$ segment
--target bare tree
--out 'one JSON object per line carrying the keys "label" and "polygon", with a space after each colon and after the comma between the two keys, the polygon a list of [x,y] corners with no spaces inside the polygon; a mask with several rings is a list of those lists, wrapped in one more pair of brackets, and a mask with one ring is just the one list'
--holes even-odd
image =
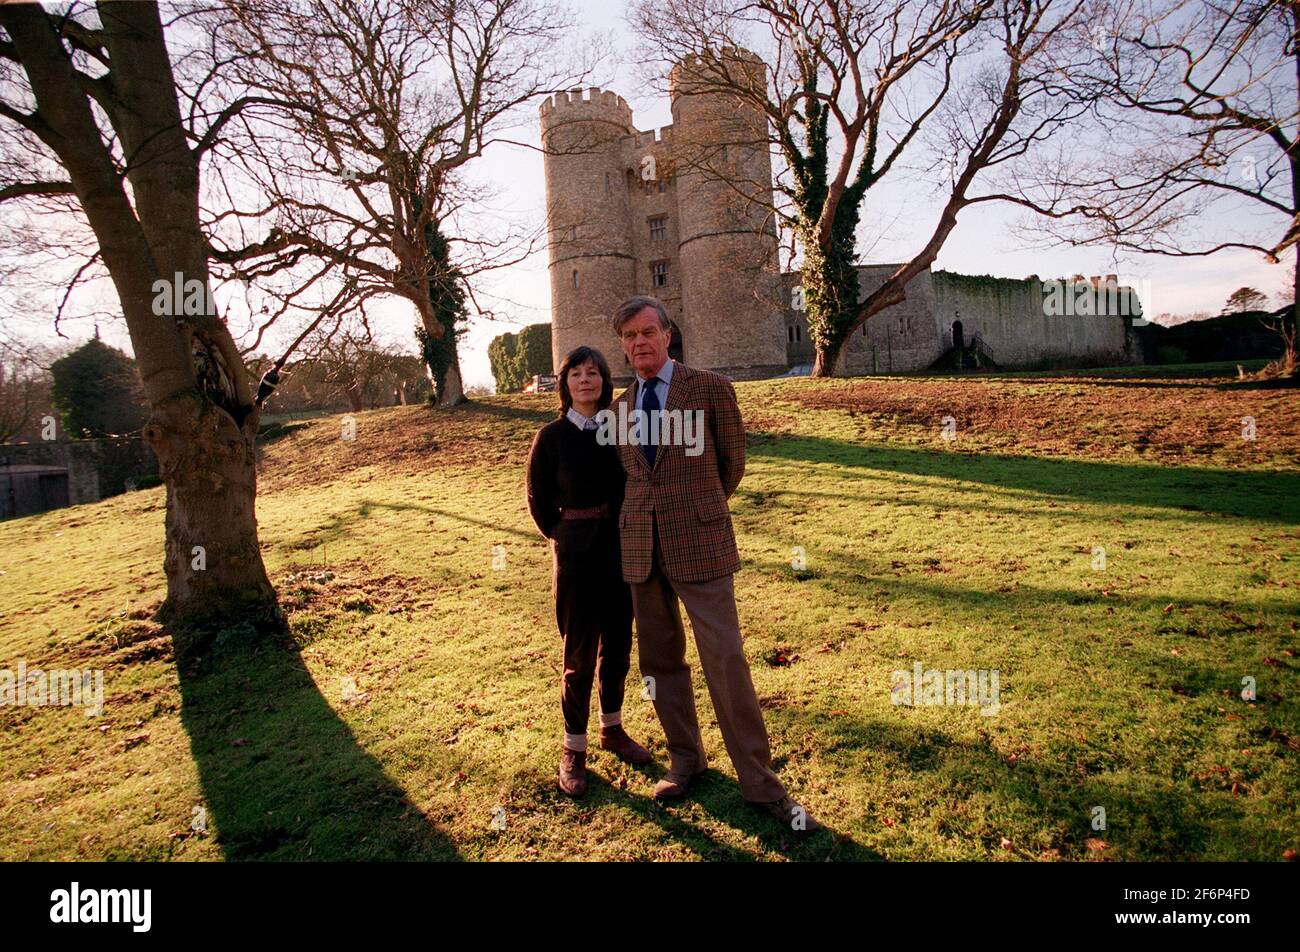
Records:
{"label": "bare tree", "polygon": [[[1052,219],[1036,231],[1072,245],[1101,244],[1127,251],[1176,257],[1202,257],[1230,249],[1246,249],[1274,264],[1300,240],[1300,4],[1286,0],[1100,0],[1072,36],[1068,59],[1060,62],[1061,91],[1089,107],[1095,122],[1079,141],[1106,143],[1100,154],[1086,148],[1063,153],[1022,180],[1019,196],[1025,206]],[[1297,256],[1290,277],[1292,304],[1300,270]],[[1223,217],[1212,229],[1205,228],[1211,212]]]}
{"label": "bare tree", "polygon": [[49,381],[47,373],[30,360],[0,350],[0,443],[6,443],[21,437],[30,431],[39,411],[49,405]]}
{"label": "bare tree", "polygon": [[307,342],[303,362],[313,361],[320,365],[324,384],[346,399],[351,411],[358,412],[368,408],[407,402],[404,395],[414,383],[411,364],[419,362],[392,345],[383,345],[353,332],[321,334],[319,340]]}
{"label": "bare tree", "polygon": [[[963,209],[979,203],[1014,200],[1004,189],[975,194],[976,179],[1002,172],[1085,110],[1057,95],[1048,51],[1083,12],[1083,0],[929,0],[895,3],[858,0],[643,0],[636,5],[636,26],[661,64],[677,64],[679,90],[686,81],[692,93],[726,96],[767,116],[770,147],[778,159],[773,209],[799,256],[809,330],[816,350],[814,376],[836,373],[848,337],[872,316],[905,300],[908,283],[932,265]],[[936,141],[923,164],[942,181],[943,207],[922,247],[862,301],[856,266],[860,217],[870,190],[904,167],[904,154]],[[719,151],[699,150],[687,160],[716,177],[727,178],[730,170],[712,157]],[[759,51],[770,67],[765,74],[749,69],[743,47]],[[751,197],[759,190],[740,184]]]}
{"label": "bare tree", "polygon": [[[142,434],[159,459],[167,491],[165,570],[169,587],[162,617],[188,624],[248,611],[255,617],[276,617],[275,598],[260,555],[255,512],[254,442],[259,416],[234,340],[211,302],[208,239],[199,223],[200,160],[208,144],[184,124],[158,6],[151,3],[100,3],[92,8],[78,3],[54,13],[36,5],[0,5],[0,118],[6,128],[3,201],[76,201],[71,207],[95,236],[94,260],[106,270],[117,293],[151,411]],[[25,156],[36,157],[35,175],[12,178]]]}
{"label": "bare tree", "polygon": [[542,0],[393,0],[378,6],[353,0],[257,0],[232,6],[210,22],[236,64],[243,97],[256,103],[240,115],[229,144],[218,147],[238,162],[268,200],[255,217],[227,212],[222,224],[270,224],[267,236],[241,229],[247,240],[216,252],[243,278],[256,278],[311,260],[305,281],[285,292],[263,326],[275,320],[301,286],[346,276],[345,292],[333,305],[340,314],[359,308],[371,297],[397,295],[411,302],[419,317],[420,337],[441,404],[463,400],[455,337],[474,293],[473,276],[520,261],[533,252],[545,232],[507,222],[488,228],[487,190],[466,178],[467,167],[526,117],[520,107],[540,94],[578,82],[589,72],[581,57],[566,57],[572,23],[561,6]]}

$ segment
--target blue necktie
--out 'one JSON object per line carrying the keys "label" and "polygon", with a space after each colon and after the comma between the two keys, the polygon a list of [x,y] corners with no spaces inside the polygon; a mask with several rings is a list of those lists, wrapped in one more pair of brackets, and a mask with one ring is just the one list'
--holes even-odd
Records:
{"label": "blue necktie", "polygon": [[648,464],[653,469],[657,448],[653,440],[657,438],[660,406],[655,387],[658,378],[653,378],[649,381],[642,382],[645,389],[642,406],[647,423],[647,432],[643,433],[642,448]]}

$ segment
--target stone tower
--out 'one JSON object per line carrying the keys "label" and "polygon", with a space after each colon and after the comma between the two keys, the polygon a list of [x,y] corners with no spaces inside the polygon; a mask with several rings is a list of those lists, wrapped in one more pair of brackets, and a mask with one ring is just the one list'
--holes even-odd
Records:
{"label": "stone tower", "polygon": [[758,83],[765,80],[765,65],[753,54],[732,50],[715,59],[683,61],[669,74],[674,124],[657,131],[636,131],[628,103],[612,92],[593,89],[557,93],[540,106],[548,219],[554,367],[574,347],[585,343],[604,352],[620,384],[633,376],[609,323],[617,304],[632,294],[651,294],[664,302],[674,326],[670,355],[691,366],[717,370],[739,379],[779,374],[788,367],[784,308],[777,266],[777,238],[771,216],[771,169],[765,117],[757,110],[740,108],[734,98],[709,90],[708,67],[720,65]]}
{"label": "stone tower", "polygon": [[585,98],[581,89],[558,93],[542,102],[540,114],[547,205],[552,316],[553,369],[558,367],[565,354],[582,343],[604,351],[612,369],[623,366],[616,340],[608,321],[619,303],[633,293],[635,261],[629,227],[629,190],[627,185],[623,143],[633,132],[631,109],[620,96],[593,88]]}
{"label": "stone tower", "polygon": [[693,57],[676,65],[669,76],[676,160],[684,330],[688,364],[718,370],[740,378],[781,374],[788,366],[785,342],[785,310],[778,269],[776,228],[772,212],[772,171],[767,120],[762,112],[719,89],[719,85],[749,84],[764,91],[767,67],[757,55],[732,48],[710,57]]}

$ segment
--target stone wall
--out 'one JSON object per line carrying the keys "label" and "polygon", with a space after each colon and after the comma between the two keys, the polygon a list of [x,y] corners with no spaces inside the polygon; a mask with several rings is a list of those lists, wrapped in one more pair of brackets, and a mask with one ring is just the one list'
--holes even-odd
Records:
{"label": "stone wall", "polygon": [[[850,374],[888,373],[926,370],[954,344],[954,325],[960,321],[963,343],[969,345],[977,335],[986,353],[1003,369],[1050,365],[1125,364],[1139,359],[1136,341],[1125,315],[1141,311],[1136,295],[1122,288],[1109,292],[1104,281],[1066,282],[1056,290],[1074,302],[1087,291],[1093,295],[1090,308],[1066,307],[1088,313],[1050,313],[1047,303],[1054,289],[1035,277],[1022,280],[927,270],[908,283],[905,301],[875,315],[849,338],[839,372]],[[801,283],[798,273],[785,275],[787,352],[791,365],[813,361],[813,347],[807,339],[806,315],[793,307],[794,290]],[[859,267],[860,301],[877,289],[899,264],[880,264]],[[790,328],[797,326],[800,342],[790,342]]]}
{"label": "stone wall", "polygon": [[136,437],[94,440],[37,442],[0,445],[0,465],[35,465],[59,467],[67,470],[69,503],[73,505],[94,501],[126,491],[138,479],[160,475],[157,459],[145,443]]}
{"label": "stone wall", "polygon": [[[928,269],[909,282],[904,301],[870,318],[863,327],[851,335],[842,357],[841,372],[850,374],[891,373],[928,368],[947,347],[940,339],[935,321],[935,292]],[[860,301],[872,293],[898,268],[898,264],[865,265],[859,268]]]}
{"label": "stone wall", "polygon": [[1000,367],[1013,368],[1047,364],[1122,364],[1128,361],[1126,350],[1126,321],[1113,300],[1108,303],[1104,294],[1097,297],[1102,307],[1090,309],[1113,312],[1086,314],[1049,314],[1045,305],[1052,290],[1036,277],[1021,280],[983,276],[970,276],[941,271],[932,273],[935,330],[945,349],[951,346],[953,322],[960,320],[965,341],[969,343],[977,332],[987,352]]}

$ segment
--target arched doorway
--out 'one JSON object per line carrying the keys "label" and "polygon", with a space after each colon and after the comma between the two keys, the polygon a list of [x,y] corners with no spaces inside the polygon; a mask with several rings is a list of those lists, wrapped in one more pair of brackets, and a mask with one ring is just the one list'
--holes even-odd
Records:
{"label": "arched doorway", "polygon": [[670,321],[671,327],[670,332],[671,336],[668,350],[670,359],[680,362],[684,362],[683,355],[683,339],[681,331],[676,322]]}
{"label": "arched doorway", "polygon": [[952,342],[952,346],[956,349],[962,349],[964,346],[963,326],[961,320],[954,320],[951,326]]}

